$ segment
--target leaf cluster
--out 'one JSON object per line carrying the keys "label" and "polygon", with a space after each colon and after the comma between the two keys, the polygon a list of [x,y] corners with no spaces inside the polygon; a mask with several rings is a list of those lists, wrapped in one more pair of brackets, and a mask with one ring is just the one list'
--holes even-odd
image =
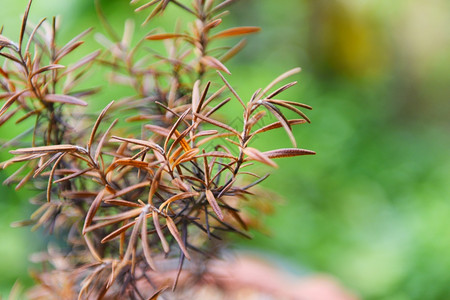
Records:
{"label": "leaf cluster", "polygon": [[[133,24],[127,21],[122,38],[111,28],[98,5],[99,16],[111,35],[97,37],[104,47],[71,64],[63,65],[64,59],[84,43],[80,40],[92,30],[86,30],[61,47],[56,42],[57,22],[55,18],[49,23],[44,19],[32,26],[28,22],[31,0],[24,14],[18,43],[0,35],[0,55],[5,58],[0,70],[1,102],[0,125],[16,117],[16,124],[34,117],[34,124],[30,130],[5,144],[15,147],[9,152],[15,156],[1,164],[2,168],[22,164],[4,183],[17,183],[16,188],[34,184],[35,188],[44,191],[32,201],[40,206],[30,219],[16,224],[40,226],[66,233],[67,252],[63,258],[68,264],[63,271],[55,262],[57,255],[45,257],[61,275],[69,273],[65,295],[46,273],[34,275],[39,283],[53,294],[65,298],[90,298],[117,297],[144,298],[143,281],[157,295],[161,287],[152,286],[152,278],[167,260],[178,257],[178,275],[186,259],[198,266],[217,253],[224,232],[234,232],[249,238],[247,225],[256,223],[245,210],[249,198],[264,203],[264,199],[254,187],[269,176],[252,172],[252,165],[258,162],[276,168],[275,158],[315,154],[309,150],[297,148],[292,127],[310,121],[302,110],[312,108],[302,103],[280,99],[282,92],[294,85],[295,81],[276,88],[282,81],[300,71],[296,68],[282,74],[262,89],[257,90],[248,101],[244,101],[221,73],[231,74],[224,64],[244,47],[245,39],[232,47],[214,48],[214,40],[250,34],[260,30],[256,27],[236,27],[218,31],[227,6],[235,1],[194,0],[189,6],[174,0],[151,1],[138,7],[135,11],[150,10],[146,23],[172,5],[184,10],[196,17],[186,32],[159,33],[151,32],[132,45]],[[98,89],[76,90],[82,80],[94,70],[94,66],[105,66],[111,69],[113,82],[131,87],[135,92],[129,97],[110,102],[94,120],[85,110],[74,111],[73,107],[88,105],[86,98],[94,96]],[[280,128],[286,132],[293,146],[265,151],[249,146],[255,137]],[[218,115],[231,100],[240,102],[242,114],[239,128]],[[150,43],[164,42],[167,54],[160,54],[146,48]],[[284,111],[293,111],[299,119],[288,119]],[[124,110],[131,112],[132,116],[123,121]],[[141,125],[139,130],[133,130],[136,123]],[[130,124],[119,128],[118,123]],[[177,275],[172,286],[177,284]]]}

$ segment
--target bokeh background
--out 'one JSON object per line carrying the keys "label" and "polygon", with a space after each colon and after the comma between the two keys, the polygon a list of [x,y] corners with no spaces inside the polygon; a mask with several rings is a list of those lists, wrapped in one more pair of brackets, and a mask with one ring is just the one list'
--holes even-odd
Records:
{"label": "bokeh background", "polygon": [[[226,25],[254,25],[262,27],[262,32],[249,38],[249,45],[240,55],[227,64],[233,75],[228,78],[242,96],[247,97],[281,73],[295,66],[301,66],[303,70],[295,79],[300,83],[287,93],[287,98],[310,104],[315,108],[309,114],[312,124],[294,128],[300,147],[317,151],[318,155],[277,161],[280,166],[266,182],[265,186],[279,192],[284,199],[274,214],[264,220],[270,234],[254,233],[255,239],[249,242],[238,240],[238,248],[249,249],[280,261],[303,274],[326,273],[333,276],[364,299],[406,300],[411,299],[450,299],[450,2],[446,0],[286,0],[280,1],[242,0],[229,8],[233,13],[225,18]],[[42,248],[49,239],[39,231],[32,233],[29,228],[10,228],[10,222],[28,218],[33,209],[28,203],[31,191],[14,192],[13,188],[0,186],[0,293],[5,296],[17,278],[25,287],[32,284],[28,271],[30,253]],[[34,0],[30,20],[36,22],[45,16],[62,15],[59,41],[64,42],[90,25],[102,31],[92,0],[78,1]],[[5,25],[4,35],[17,38],[26,0],[0,0],[0,23]],[[126,0],[104,0],[103,4],[105,13],[118,31],[125,18],[134,18],[139,25],[146,13],[135,15]],[[136,27],[142,35],[157,25],[171,31],[180,10],[174,7],[165,14],[162,22],[153,21],[145,28]],[[110,87],[92,100],[93,109],[101,107],[110,100],[126,93]],[[269,150],[275,142],[289,147],[288,137],[280,133],[258,143]],[[0,129],[0,137],[2,141],[28,128],[9,125]],[[91,35],[79,56],[101,47]],[[11,171],[0,171],[0,181],[4,180]],[[0,159],[5,161],[10,156],[1,149]],[[101,84],[102,80],[97,77],[90,83]]]}

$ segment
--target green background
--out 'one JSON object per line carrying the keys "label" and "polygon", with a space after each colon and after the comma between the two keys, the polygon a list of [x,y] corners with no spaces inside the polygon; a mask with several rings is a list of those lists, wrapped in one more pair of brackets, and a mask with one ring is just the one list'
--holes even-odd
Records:
{"label": "green background", "polygon": [[[245,98],[283,72],[299,65],[304,70],[294,78],[300,83],[285,94],[286,99],[299,101],[313,106],[314,110],[308,114],[313,123],[293,129],[300,147],[314,150],[318,155],[276,161],[280,166],[266,182],[265,186],[279,192],[285,200],[265,222],[272,232],[270,236],[256,233],[253,241],[237,241],[241,248],[251,249],[273,257],[308,273],[329,273],[364,299],[450,299],[450,157],[449,153],[450,139],[450,2],[443,0],[416,1],[360,0],[243,0],[230,7],[231,14],[225,18],[224,26],[253,25],[262,27],[262,32],[249,38],[249,44],[241,54],[227,64],[232,74],[228,78],[237,91]],[[30,228],[9,228],[11,222],[28,217],[33,210],[27,201],[33,192],[23,191],[17,194],[12,188],[0,186],[0,292],[6,296],[17,277],[24,286],[32,283],[28,275],[30,253],[43,248],[48,238],[41,232],[30,232]],[[59,42],[65,42],[90,25],[102,32],[92,1],[77,1],[35,0],[32,6],[30,20],[35,23],[44,16],[62,15],[62,22]],[[137,28],[141,35],[158,25],[172,31],[175,18],[183,17],[177,7],[170,7],[160,23],[152,21],[146,28],[138,27],[146,12],[135,15],[127,1],[104,1],[105,13],[119,32],[124,19],[131,17],[137,20]],[[5,25],[4,35],[14,38],[18,35],[20,19],[27,1],[0,1],[0,22]],[[126,92],[109,88],[93,99],[91,104],[96,110]],[[286,134],[275,134],[256,141],[263,149],[272,149],[275,144],[290,147]],[[0,139],[4,140],[28,127],[9,124],[0,128]],[[101,47],[90,35],[80,56]],[[102,84],[102,79],[94,77],[88,86]],[[4,180],[11,171],[0,171],[0,181]],[[0,159],[5,160],[10,156],[1,150]]]}

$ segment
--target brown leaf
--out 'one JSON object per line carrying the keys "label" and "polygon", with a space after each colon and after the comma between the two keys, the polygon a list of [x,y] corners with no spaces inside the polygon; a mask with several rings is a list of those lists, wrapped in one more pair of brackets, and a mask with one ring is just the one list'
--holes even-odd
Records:
{"label": "brown leaf", "polygon": [[268,157],[263,153],[256,149],[254,148],[248,147],[243,150],[243,151],[250,159],[255,160],[270,166],[276,168],[278,167],[276,163],[275,163]]}
{"label": "brown leaf", "polygon": [[87,213],[83,227],[83,235],[85,235],[87,231],[87,229],[90,225],[97,211],[100,206],[102,200],[105,194],[106,190],[104,189],[102,189],[97,195],[93,202],[92,203]]}
{"label": "brown leaf", "polygon": [[41,73],[46,72],[52,70],[66,68],[64,67],[66,66],[57,64],[53,64],[51,65],[50,65],[43,67],[39,69],[33,73],[32,73],[31,77],[33,77]]}
{"label": "brown leaf", "polygon": [[230,28],[220,32],[212,36],[210,39],[222,38],[248,34],[255,33],[260,31],[260,27],[248,26],[242,26],[244,27],[240,27]]}
{"label": "brown leaf", "polygon": [[57,52],[56,57],[56,61],[58,61],[71,52],[83,43],[82,41],[78,41],[92,31],[93,28],[89,28],[76,36],[73,38],[64,46]]}
{"label": "brown leaf", "polygon": [[244,103],[240,97],[237,93],[232,87],[222,74],[218,71],[217,72],[218,74],[221,78],[225,84],[232,93],[241,104],[242,105],[245,110],[246,108],[246,107]]}
{"label": "brown leaf", "polygon": [[166,137],[169,135],[170,130],[166,128],[156,125],[151,124],[148,124],[144,125],[145,128],[159,135]]}
{"label": "brown leaf", "polygon": [[137,189],[138,189],[149,186],[151,182],[145,181],[144,182],[140,182],[136,184],[129,186],[125,187],[125,188],[118,191],[116,191],[116,193],[105,198],[106,199],[110,199],[123,196],[124,195],[128,193]]}
{"label": "brown leaf", "polygon": [[231,75],[231,73],[225,65],[217,59],[211,56],[203,56],[200,60],[200,62],[215,69],[222,71],[230,75]]}
{"label": "brown leaf", "polygon": [[57,166],[66,153],[64,153],[58,157],[55,162],[53,166],[49,175],[49,177],[47,187],[47,201],[50,202],[51,198],[51,189],[54,173],[57,167]]}
{"label": "brown leaf", "polygon": [[165,207],[169,205],[173,202],[183,199],[191,197],[198,196],[198,193],[196,192],[184,192],[173,196],[168,199],[163,203],[160,205],[159,210],[162,211]]}
{"label": "brown leaf", "polygon": [[[282,123],[278,121],[265,126],[259,129],[252,133],[252,135],[258,134],[264,132],[282,127],[283,127]],[[293,120],[288,120],[289,125],[293,125],[302,124],[306,123],[306,120],[302,119],[291,119]]]}
{"label": "brown leaf", "polygon": [[145,37],[145,39],[150,40],[161,40],[179,38],[181,37],[186,38],[190,38],[190,37],[184,34],[165,33],[164,33],[160,34],[156,34],[150,35]]}
{"label": "brown leaf", "polygon": [[81,148],[77,146],[64,144],[62,145],[58,145],[42,146],[38,147],[22,148],[10,151],[11,154],[34,154],[44,153],[65,152],[72,152],[79,151]]}
{"label": "brown leaf", "polygon": [[[183,121],[187,114],[191,111],[191,107],[189,107],[177,120],[174,124],[169,132],[169,133],[165,140],[164,145],[164,150],[167,151],[167,147],[169,142],[169,140],[173,134],[174,134],[177,129],[178,125]],[[172,148],[175,143],[173,143],[171,147]],[[170,151],[167,152],[170,153]]]}
{"label": "brown leaf", "polygon": [[261,101],[261,104],[265,106],[279,121],[285,130],[289,137],[293,145],[296,146],[296,141],[294,136],[292,132],[292,129],[289,123],[289,122],[279,109],[272,104],[266,101]]}
{"label": "brown leaf", "polygon": [[302,117],[309,123],[311,123],[310,119],[301,111],[295,107],[289,104],[282,100],[277,100],[267,99],[269,100],[264,100],[266,101],[274,104],[279,105],[292,111],[296,113]]}
{"label": "brown leaf", "polygon": [[280,149],[263,152],[264,155],[269,158],[275,158],[290,157],[304,155],[313,155],[317,153],[315,152],[310,150],[295,148],[282,148],[284,149]]}
{"label": "brown leaf", "polygon": [[179,157],[177,158],[173,164],[172,168],[174,168],[178,165],[180,164],[191,160],[198,154],[199,150],[198,148],[193,148],[184,153]]}
{"label": "brown leaf", "polygon": [[13,96],[8,99],[0,109],[0,116],[2,116],[7,110],[21,95],[27,91],[28,90],[25,90],[14,94]]}
{"label": "brown leaf", "polygon": [[296,84],[297,84],[297,81],[296,81],[289,83],[279,88],[273,92],[269,95],[268,94],[267,99],[270,99],[281,93]]}
{"label": "brown leaf", "polygon": [[47,167],[53,162],[57,159],[63,154],[63,152],[59,152],[54,155],[44,163],[34,172],[33,177],[36,177],[38,175]]}
{"label": "brown leaf", "polygon": [[87,168],[87,169],[76,171],[75,171],[71,174],[67,176],[62,178],[55,181],[53,182],[56,183],[57,183],[69,180],[73,178],[75,178],[88,172],[94,169],[92,168]]}
{"label": "brown leaf", "polygon": [[98,159],[101,153],[101,151],[106,139],[113,127],[117,124],[118,120],[119,119],[115,119],[110,125],[103,135],[99,142],[97,146],[96,151],[94,155],[94,161],[98,161]]}
{"label": "brown leaf", "polygon": [[145,169],[147,169],[149,165],[147,162],[133,159],[131,158],[125,158],[123,159],[118,159],[116,160],[110,165],[108,167],[105,171],[105,174],[108,174],[119,166],[132,166],[136,168]]}
{"label": "brown leaf", "polygon": [[48,94],[43,97],[44,100],[48,102],[59,103],[70,104],[75,105],[86,106],[89,104],[88,103],[82,100],[72,96],[59,94]]}
{"label": "brown leaf", "polygon": [[213,210],[219,219],[223,221],[224,217],[218,204],[211,190],[207,189],[206,188],[205,193],[206,197]]}
{"label": "brown leaf", "polygon": [[152,258],[147,236],[147,226],[146,217],[144,217],[144,219],[142,223],[141,234],[141,241],[142,247],[144,254],[144,256],[147,262],[151,269],[156,270],[156,267]]}
{"label": "brown leaf", "polygon": [[111,101],[102,111],[98,117],[95,123],[91,132],[89,140],[87,146],[88,151],[90,151],[91,146],[95,136],[95,134],[103,118],[108,110],[114,103],[114,101]]}
{"label": "brown leaf", "polygon": [[22,48],[22,44],[25,32],[28,17],[32,2],[32,0],[29,0],[28,4],[25,11],[22,21],[21,29],[20,33],[19,42],[19,50],[20,52]]}
{"label": "brown leaf", "polygon": [[66,75],[81,67],[90,63],[93,61],[100,55],[101,51],[99,50],[97,50],[86,56],[81,59],[74,64],[68,67],[68,69],[62,74],[65,75]]}
{"label": "brown leaf", "polygon": [[242,39],[242,40],[230,49],[224,54],[220,57],[220,61],[223,63],[227,62],[229,60],[235,56],[237,54],[246,46],[247,42],[247,40],[246,39]]}
{"label": "brown leaf", "polygon": [[129,201],[118,199],[112,199],[110,200],[105,200],[106,205],[107,204],[119,206],[134,207],[140,207],[143,205]]}
{"label": "brown leaf", "polygon": [[225,124],[213,119],[207,117],[200,114],[195,113],[196,116],[206,122],[216,126],[224,129],[233,133],[237,136],[240,137],[240,133],[238,131],[231,127]]}
{"label": "brown leaf", "polygon": [[162,231],[161,226],[159,222],[159,217],[157,212],[153,210],[152,212],[153,220],[156,232],[161,241],[162,246],[165,253],[168,253],[170,250],[169,245]]}
{"label": "brown leaf", "polygon": [[16,50],[18,49],[17,47],[12,41],[5,37],[1,35],[0,36],[0,47],[6,47],[11,48]]}
{"label": "brown leaf", "polygon": [[164,151],[159,145],[151,141],[147,141],[138,139],[130,138],[124,138],[116,136],[112,136],[112,139],[126,142],[142,146],[150,148],[156,150],[162,154]]}
{"label": "brown leaf", "polygon": [[281,81],[301,71],[301,68],[297,68],[299,67],[292,69],[282,74],[275,79],[265,88],[260,92],[256,98],[256,100],[259,100],[265,94],[274,86]]}
{"label": "brown leaf", "polygon": [[186,247],[183,241],[182,240],[178,230],[174,222],[170,217],[166,217],[166,223],[168,228],[172,235],[175,239],[186,257],[186,258],[190,260],[191,259]]}
{"label": "brown leaf", "polygon": [[101,241],[102,244],[107,242],[113,239],[119,235],[124,232],[129,228],[136,224],[136,221],[133,221],[115,230],[103,238]]}

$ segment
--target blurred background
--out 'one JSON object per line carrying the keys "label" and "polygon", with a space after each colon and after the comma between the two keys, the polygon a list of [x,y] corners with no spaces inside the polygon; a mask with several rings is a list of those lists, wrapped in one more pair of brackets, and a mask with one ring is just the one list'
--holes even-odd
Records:
{"label": "blurred background", "polygon": [[[293,78],[300,83],[287,93],[285,98],[313,105],[314,110],[308,114],[313,122],[294,129],[300,147],[316,151],[318,155],[277,161],[280,166],[265,183],[266,187],[279,192],[284,200],[272,215],[262,221],[269,232],[255,233],[252,241],[237,240],[238,248],[256,251],[279,261],[302,274],[326,273],[333,276],[363,299],[450,299],[450,101],[450,2],[446,0],[290,0],[276,1],[242,0],[229,7],[232,13],[225,17],[225,26],[254,25],[262,27],[262,32],[249,38],[249,43],[242,53],[227,64],[233,75],[228,78],[242,97],[248,97],[283,72],[296,66],[304,70]],[[42,248],[49,239],[39,232],[33,234],[29,228],[10,228],[10,222],[28,218],[33,209],[27,200],[33,195],[28,191],[15,192],[13,188],[0,186],[0,293],[6,296],[17,277],[24,286],[31,286],[29,254]],[[29,19],[35,23],[45,16],[61,15],[62,19],[59,41],[64,43],[90,25],[102,32],[92,1],[78,1],[34,0]],[[5,27],[4,36],[17,37],[26,0],[0,1],[0,21]],[[125,0],[104,0],[105,14],[120,33],[124,19],[132,17],[140,25],[147,12],[136,15]],[[161,24],[153,20],[146,28],[136,28],[143,35],[156,25],[171,30],[180,10],[174,7],[167,11]],[[94,99],[93,107],[98,108],[126,92],[106,90]],[[282,133],[257,142],[268,149],[276,142],[289,147],[288,138]],[[8,124],[0,129],[0,139],[6,139],[25,129]],[[79,56],[101,47],[91,35]],[[0,181],[4,180],[11,171],[0,171]],[[1,150],[0,160],[6,160],[10,155]],[[90,84],[101,83],[101,78],[94,78]]]}

